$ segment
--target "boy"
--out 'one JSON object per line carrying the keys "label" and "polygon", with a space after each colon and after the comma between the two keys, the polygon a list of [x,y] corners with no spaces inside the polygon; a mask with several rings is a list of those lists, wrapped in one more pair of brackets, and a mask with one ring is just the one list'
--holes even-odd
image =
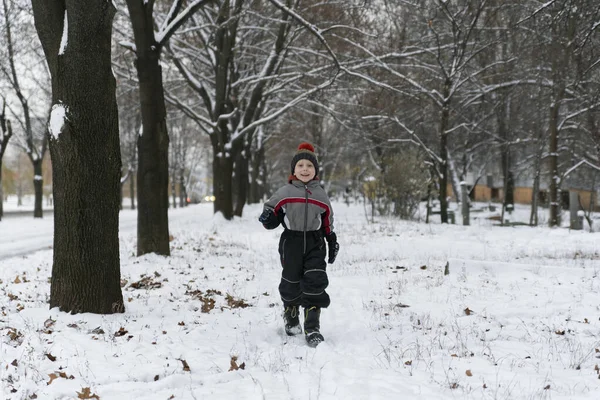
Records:
{"label": "boy", "polygon": [[336,235],[333,231],[333,213],[328,196],[320,185],[318,176],[319,168],[318,161],[312,145],[308,143],[301,143],[291,162],[291,173],[288,184],[280,188],[264,205],[264,210],[259,219],[266,229],[274,229],[281,223],[284,229],[279,242],[279,253],[283,269],[279,290],[284,306],[285,331],[289,336],[301,333],[300,321],[298,316],[300,306],[304,307],[304,333],[308,344],[315,346],[325,340],[320,332],[320,310],[330,305],[330,299],[325,290],[328,285],[325,260],[326,254],[325,241],[327,241],[329,252],[328,262],[333,264],[339,250]]}

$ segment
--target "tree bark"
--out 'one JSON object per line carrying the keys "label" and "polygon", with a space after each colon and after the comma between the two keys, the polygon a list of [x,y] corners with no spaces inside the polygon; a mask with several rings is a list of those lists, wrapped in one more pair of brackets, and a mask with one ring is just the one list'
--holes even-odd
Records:
{"label": "tree bark", "polygon": [[264,161],[264,147],[263,145],[252,154],[252,170],[250,176],[250,187],[248,199],[248,203],[251,204],[259,203],[262,198],[265,191],[264,188],[265,183],[264,168],[265,170]]}
{"label": "tree bark", "polygon": [[[3,214],[3,207],[4,197],[2,183],[2,177],[0,172],[0,222],[2,220]],[[1,171],[2,164],[0,161],[0,171]]]}
{"label": "tree bark", "polygon": [[177,200],[176,185],[176,181],[175,172],[174,172],[171,177],[171,195],[173,204],[172,205],[173,208],[177,208]]}
{"label": "tree bark", "polygon": [[560,204],[558,187],[559,185],[558,160],[558,123],[559,101],[558,100],[551,106],[550,113],[549,130],[550,128],[549,151],[549,166],[550,174],[549,197],[549,227],[559,226],[559,216]]}
{"label": "tree bark", "polygon": [[179,177],[180,191],[179,195],[180,203],[180,207],[182,208],[187,206],[187,192],[185,184],[185,179],[184,175],[185,171],[182,167],[179,170]]}
{"label": "tree bark", "polygon": [[213,156],[213,193],[216,198],[214,204],[214,213],[221,212],[226,220],[231,220],[233,217],[233,190],[232,186],[233,164],[233,160],[230,153]]}
{"label": "tree bark", "polygon": [[3,102],[3,106],[0,115],[0,127],[2,134],[0,144],[0,221],[3,216],[3,206],[4,198],[2,182],[2,160],[5,152],[8,146],[8,143],[12,135],[12,130],[10,121],[6,117],[5,111],[6,109],[6,103]]}
{"label": "tree bark", "polygon": [[241,217],[243,212],[244,205],[246,204],[248,194],[249,178],[249,161],[247,155],[251,152],[247,148],[245,152],[238,152],[236,157],[235,168],[236,193],[234,215]]}
{"label": "tree bark", "polygon": [[34,179],[33,183],[34,189],[34,218],[43,218],[43,211],[42,207],[43,197],[43,188],[42,165],[43,159],[37,159],[33,161],[32,160],[34,172]]}
{"label": "tree bark", "polygon": [[130,182],[130,206],[131,210],[135,210],[136,208],[135,204],[136,186],[134,178],[135,175],[131,174],[129,182]]}
{"label": "tree bark", "polygon": [[[445,103],[441,111],[441,117],[439,131],[441,165],[439,169],[441,174],[440,179],[439,195],[440,197],[440,211],[441,223],[448,223],[448,215],[447,208],[448,210],[447,194],[448,172],[447,134],[446,130],[448,125],[449,117],[449,104]],[[444,88],[444,98],[447,99],[449,95],[451,82],[447,81],[446,80]]]}
{"label": "tree bark", "polygon": [[[121,163],[115,83],[111,63],[111,35],[113,18],[116,11],[111,2],[100,0],[81,2],[66,2],[58,0],[33,0],[34,20],[47,60],[52,80],[52,102],[50,150],[53,167],[54,225],[54,247],[49,308],[57,307],[62,311],[75,313],[84,312],[107,314],[124,311],[120,280],[119,239],[119,191]],[[64,20],[68,20],[68,31],[61,45]],[[60,110],[65,110],[65,118],[60,118]],[[62,122],[60,129],[55,123]]]}

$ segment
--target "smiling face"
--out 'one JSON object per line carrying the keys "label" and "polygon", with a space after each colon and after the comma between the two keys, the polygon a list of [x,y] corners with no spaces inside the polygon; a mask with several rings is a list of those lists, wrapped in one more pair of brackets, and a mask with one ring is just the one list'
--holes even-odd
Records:
{"label": "smiling face", "polygon": [[315,168],[312,162],[306,159],[301,159],[295,164],[294,174],[298,179],[304,183],[307,183],[312,180],[315,176]]}

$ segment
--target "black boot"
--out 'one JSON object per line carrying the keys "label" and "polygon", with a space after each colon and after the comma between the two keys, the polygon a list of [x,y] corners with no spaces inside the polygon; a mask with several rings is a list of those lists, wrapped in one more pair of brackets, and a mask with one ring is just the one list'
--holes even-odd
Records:
{"label": "black boot", "polygon": [[285,328],[286,334],[290,336],[296,335],[301,333],[302,331],[300,324],[299,317],[299,311],[300,311],[298,306],[287,306],[284,311],[283,318],[284,316]]}
{"label": "black boot", "polygon": [[324,341],[324,337],[320,334],[320,324],[319,320],[320,316],[320,308],[313,306],[305,308],[304,332],[307,343],[312,346],[317,346],[320,342]]}

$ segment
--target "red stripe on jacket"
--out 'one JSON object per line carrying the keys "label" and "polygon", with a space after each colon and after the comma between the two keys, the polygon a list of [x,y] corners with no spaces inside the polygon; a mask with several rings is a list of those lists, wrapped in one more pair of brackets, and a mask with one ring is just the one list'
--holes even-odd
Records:
{"label": "red stripe on jacket", "polygon": [[292,203],[308,203],[317,205],[325,209],[325,215],[323,219],[324,224],[325,234],[327,235],[331,233],[330,224],[330,216],[331,212],[330,208],[327,203],[323,202],[313,199],[301,197],[292,197],[288,198],[285,198],[279,201],[275,206],[274,213],[277,217],[278,212],[285,204]]}

